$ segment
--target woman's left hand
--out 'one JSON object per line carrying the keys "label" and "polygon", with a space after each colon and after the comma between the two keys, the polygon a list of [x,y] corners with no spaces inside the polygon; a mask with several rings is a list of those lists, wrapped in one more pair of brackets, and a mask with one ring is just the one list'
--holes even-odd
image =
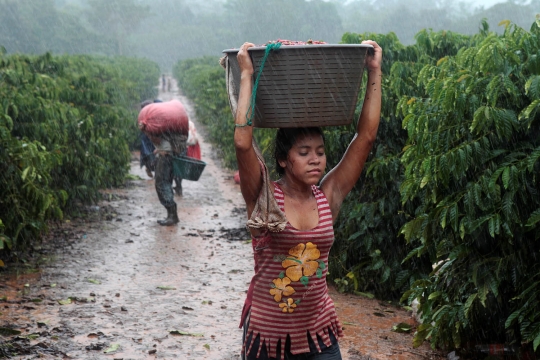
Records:
{"label": "woman's left hand", "polygon": [[369,55],[366,57],[365,64],[368,69],[368,70],[372,71],[373,70],[379,70],[381,69],[382,61],[382,49],[377,43],[377,42],[370,40],[365,40],[361,42],[364,44],[372,45],[374,49],[374,53],[373,55]]}
{"label": "woman's left hand", "polygon": [[245,73],[247,76],[251,76],[254,73],[253,64],[248,52],[248,48],[256,46],[252,43],[246,42],[241,46],[239,51],[237,55],[237,59],[240,69],[241,75]]}

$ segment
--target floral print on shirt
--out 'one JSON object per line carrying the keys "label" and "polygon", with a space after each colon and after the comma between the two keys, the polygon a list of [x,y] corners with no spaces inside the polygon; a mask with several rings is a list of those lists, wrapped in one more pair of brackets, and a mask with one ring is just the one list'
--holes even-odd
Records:
{"label": "floral print on shirt", "polygon": [[301,243],[297,245],[289,250],[289,255],[279,258],[285,271],[280,273],[278,278],[272,281],[270,292],[275,301],[279,303],[279,307],[283,313],[292,313],[301,300],[288,297],[285,301],[282,297],[287,297],[294,294],[296,291],[290,284],[293,282],[298,282],[307,287],[309,283],[309,277],[315,275],[320,279],[322,276],[322,271],[325,267],[325,263],[320,260],[320,251],[315,244],[309,242],[305,244]]}

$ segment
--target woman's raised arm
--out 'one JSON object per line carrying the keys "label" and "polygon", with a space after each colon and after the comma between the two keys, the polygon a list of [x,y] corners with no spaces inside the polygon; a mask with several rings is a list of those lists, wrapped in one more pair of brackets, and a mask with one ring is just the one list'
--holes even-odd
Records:
{"label": "woman's raised arm", "polygon": [[381,113],[382,83],[382,72],[381,68],[382,60],[382,49],[375,41],[367,40],[361,43],[374,46],[374,54],[367,57],[365,65],[368,72],[368,82],[364,101],[361,113],[358,122],[357,131],[342,159],[321,181],[321,188],[329,201],[334,221],[336,219],[341,205],[344,199],[352,189],[359,178],[363,169],[365,162],[376,138]]}
{"label": "woman's raised arm", "polygon": [[253,65],[247,49],[255,45],[251,43],[244,43],[238,52],[237,57],[241,74],[239,96],[235,119],[235,126],[234,141],[238,166],[239,170],[241,191],[244,198],[249,216],[253,211],[263,183],[260,164],[255,152],[252,141],[253,135],[253,127],[247,125],[250,108],[249,109],[253,85],[252,81],[253,69]]}

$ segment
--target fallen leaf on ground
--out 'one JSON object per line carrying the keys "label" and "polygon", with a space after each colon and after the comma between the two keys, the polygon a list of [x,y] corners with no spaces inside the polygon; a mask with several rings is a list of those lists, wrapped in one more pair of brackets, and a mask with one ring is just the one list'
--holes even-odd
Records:
{"label": "fallen leaf on ground", "polygon": [[41,336],[39,334],[33,333],[34,334],[30,334],[21,336],[21,338],[26,338],[31,340],[35,340]]}
{"label": "fallen leaf on ground", "polygon": [[413,326],[407,323],[404,323],[402,322],[392,327],[392,331],[400,333],[408,333],[412,331]]}
{"label": "fallen leaf on ground", "polygon": [[20,331],[8,328],[4,328],[0,327],[0,335],[5,336],[16,335],[20,335],[21,333]]}
{"label": "fallen leaf on ground", "polygon": [[176,288],[175,287],[167,286],[159,286],[156,288],[163,290],[176,290]]}
{"label": "fallen leaf on ground", "polygon": [[169,332],[171,333],[169,334],[176,335],[190,336],[197,337],[202,337],[205,335],[201,333],[191,333],[184,331],[177,330],[173,330]]}
{"label": "fallen leaf on ground", "polygon": [[120,345],[115,343],[112,344],[108,347],[110,348],[108,348],[103,352],[105,353],[109,353],[116,352],[120,347]]}
{"label": "fallen leaf on ground", "polygon": [[373,294],[364,292],[354,291],[355,294],[361,296],[371,299],[373,299],[375,296]]}

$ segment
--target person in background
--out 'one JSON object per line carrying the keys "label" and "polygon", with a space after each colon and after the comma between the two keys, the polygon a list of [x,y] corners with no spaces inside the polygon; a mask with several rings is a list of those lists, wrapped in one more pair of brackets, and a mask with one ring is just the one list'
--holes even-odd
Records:
{"label": "person in background", "polygon": [[[151,141],[145,133],[141,131],[140,134],[141,145],[140,152],[140,168],[145,167],[145,170],[148,177],[153,178],[153,173],[152,173],[155,169],[155,164],[156,158],[154,152],[155,148]],[[140,110],[146,106],[152,103],[149,99],[140,104]]]}
{"label": "person in background", "polygon": [[[236,111],[234,141],[240,177],[240,188],[247,207],[255,264],[255,273],[249,286],[240,324],[244,329],[242,359],[302,359],[335,360],[342,359],[338,341],[343,334],[333,301],[329,296],[326,280],[329,253],[334,240],[333,224],[338,216],[343,201],[360,177],[366,160],[376,138],[381,113],[382,49],[375,41],[362,41],[374,47],[374,54],[366,58],[365,66],[368,72],[368,83],[362,109],[354,137],[340,162],[326,174],[325,140],[321,128],[280,128],[276,134],[274,155],[276,171],[281,178],[274,182],[269,180],[266,167],[253,144],[253,128],[248,123],[252,90],[253,64],[247,50],[254,44],[244,42],[237,55],[241,75],[238,106]],[[278,220],[262,219],[264,212],[260,205],[269,204]]]}
{"label": "person in background", "polygon": [[[159,136],[157,135],[145,134],[154,146],[154,154],[156,158],[155,163],[155,187],[160,203],[167,209],[167,217],[162,220],[158,220],[158,223],[163,226],[169,226],[177,224],[179,220],[177,212],[177,205],[174,199],[174,192],[182,194],[181,179],[174,176],[173,172],[172,155],[177,156],[186,155],[187,149],[187,139],[185,135],[173,133],[167,133]],[[144,101],[143,107],[153,102],[149,101]],[[161,100],[155,99],[153,103],[161,103]],[[173,179],[177,186],[173,189]]]}

